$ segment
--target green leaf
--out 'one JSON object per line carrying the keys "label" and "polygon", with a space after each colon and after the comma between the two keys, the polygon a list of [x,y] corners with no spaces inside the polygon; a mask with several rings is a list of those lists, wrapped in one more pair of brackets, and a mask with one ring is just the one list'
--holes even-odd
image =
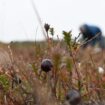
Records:
{"label": "green leaf", "polygon": [[72,37],[71,39],[72,35],[70,30],[69,32],[63,31],[64,39],[64,40],[69,47],[70,47],[72,42]]}
{"label": "green leaf", "polygon": [[0,75],[0,84],[3,88],[5,92],[6,91],[8,90],[10,85],[9,84],[9,80],[6,75]]}

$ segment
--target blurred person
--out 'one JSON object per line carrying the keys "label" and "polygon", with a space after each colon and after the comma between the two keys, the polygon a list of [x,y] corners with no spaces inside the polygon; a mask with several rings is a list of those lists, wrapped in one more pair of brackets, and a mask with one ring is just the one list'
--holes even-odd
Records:
{"label": "blurred person", "polygon": [[83,48],[86,48],[88,46],[92,46],[93,47],[97,45],[101,48],[104,49],[105,47],[104,36],[103,38],[102,32],[100,28],[96,26],[93,26],[85,24],[81,26],[80,27],[80,31],[82,35],[82,41],[86,42],[83,46]]}

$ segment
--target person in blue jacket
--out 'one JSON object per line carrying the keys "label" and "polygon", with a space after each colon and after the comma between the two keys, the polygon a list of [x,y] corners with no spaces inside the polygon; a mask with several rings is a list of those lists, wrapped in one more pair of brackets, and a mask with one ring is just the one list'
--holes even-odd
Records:
{"label": "person in blue jacket", "polygon": [[86,42],[83,47],[85,47],[89,46],[89,45],[93,47],[97,44],[100,46],[98,47],[105,48],[104,37],[102,36],[102,32],[100,28],[96,26],[93,26],[85,24],[80,27],[80,31],[82,35],[82,40]]}

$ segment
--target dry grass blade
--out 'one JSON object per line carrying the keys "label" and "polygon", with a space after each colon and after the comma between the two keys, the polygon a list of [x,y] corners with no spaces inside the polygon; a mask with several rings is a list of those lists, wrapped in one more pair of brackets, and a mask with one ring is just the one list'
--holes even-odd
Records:
{"label": "dry grass blade", "polygon": [[4,68],[10,67],[12,64],[12,62],[8,52],[2,49],[0,49],[0,66],[2,66]]}
{"label": "dry grass blade", "polygon": [[42,21],[37,9],[35,4],[34,0],[30,0],[31,4],[36,15],[39,23],[41,27],[42,32],[45,38],[46,39],[47,39],[47,35],[45,30],[44,29]]}

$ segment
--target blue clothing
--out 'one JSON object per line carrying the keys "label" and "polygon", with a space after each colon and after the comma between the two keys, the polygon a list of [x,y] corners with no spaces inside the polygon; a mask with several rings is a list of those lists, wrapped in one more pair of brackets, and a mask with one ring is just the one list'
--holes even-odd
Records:
{"label": "blue clothing", "polygon": [[[96,26],[90,26],[90,25],[87,25],[86,24],[82,26],[84,28],[85,31],[82,32],[83,40],[88,41],[88,40],[92,39],[91,41],[90,41],[84,45],[85,48],[86,46],[91,45],[91,46],[95,46],[98,43],[100,47],[105,46],[105,45],[102,45],[103,43],[102,44],[103,36],[102,36],[102,33],[101,31],[100,28],[96,27]],[[96,35],[97,35],[97,36]],[[96,37],[95,36],[96,36]],[[95,38],[94,38],[95,37]],[[93,39],[92,39],[93,38]]]}
{"label": "blue clothing", "polygon": [[93,36],[94,36],[99,33],[101,33],[101,31],[98,27],[92,26],[88,27],[90,26],[86,27],[88,28],[88,31],[89,29]]}
{"label": "blue clothing", "polygon": [[90,39],[99,33],[100,33],[100,36],[102,34],[101,30],[97,27],[95,26],[83,25],[84,29],[85,27],[85,33],[84,31],[83,36],[89,39]]}

